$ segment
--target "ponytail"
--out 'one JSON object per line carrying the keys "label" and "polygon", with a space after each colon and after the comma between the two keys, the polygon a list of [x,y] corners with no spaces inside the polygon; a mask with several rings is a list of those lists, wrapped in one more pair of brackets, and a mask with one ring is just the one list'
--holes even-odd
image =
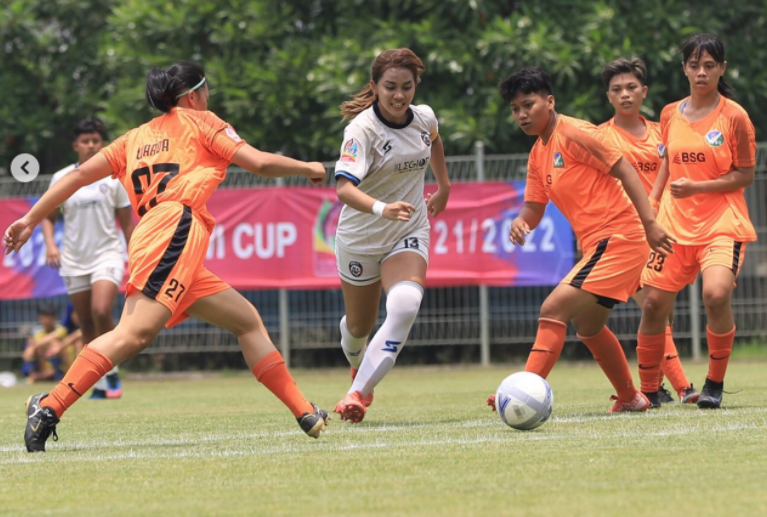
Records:
{"label": "ponytail", "polygon": [[717,91],[723,96],[727,98],[732,98],[733,93],[733,89],[729,82],[725,80],[723,76],[719,78],[717,86]]}
{"label": "ponytail", "polygon": [[165,69],[155,67],[151,69],[147,75],[146,88],[146,97],[150,106],[164,113],[168,112],[177,105],[179,95],[193,88],[205,78],[205,73],[203,68],[195,63],[181,60]]}
{"label": "ponytail", "polygon": [[360,113],[374,104],[377,99],[370,82],[359,92],[353,96],[351,100],[343,102],[340,106],[340,110],[344,121],[350,120],[357,116]]}

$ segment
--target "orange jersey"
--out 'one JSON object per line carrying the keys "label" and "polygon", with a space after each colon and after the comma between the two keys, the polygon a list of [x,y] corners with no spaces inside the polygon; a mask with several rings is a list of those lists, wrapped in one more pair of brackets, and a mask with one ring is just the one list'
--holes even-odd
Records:
{"label": "orange jersey", "polygon": [[[718,106],[702,120],[690,123],[679,111],[688,99],[665,106],[661,116],[661,129],[667,152],[670,177],[669,183],[682,178],[688,178],[695,181],[704,181],[716,179],[730,172],[735,168],[755,167],[756,144],[754,127],[744,109],[732,100],[721,97]],[[680,244],[696,244],[707,243],[719,237],[728,237],[740,242],[756,241],[756,234],[749,217],[742,187],[738,191],[703,193],[680,199],[664,194],[658,221],[675,236]]]}
{"label": "orange jersey", "polygon": [[644,139],[640,139],[629,133],[615,124],[614,117],[599,126],[600,131],[604,132],[621,151],[624,157],[635,169],[648,195],[650,194],[658,174],[665,150],[660,129],[660,123],[649,121],[640,116],[646,128],[646,134]]}
{"label": "orange jersey", "polygon": [[550,199],[567,218],[584,250],[594,247],[597,242],[613,235],[621,235],[644,239],[644,231],[636,211],[619,181],[608,173],[623,156],[592,123],[559,114],[559,119],[549,141],[545,145],[539,137],[529,155],[527,181],[525,191],[525,201],[547,204]]}
{"label": "orange jersey", "polygon": [[236,133],[232,127],[211,112],[179,108],[174,108],[170,111],[128,132],[100,151],[108,160],[114,172],[113,177],[120,180],[127,192],[134,210],[142,217],[157,204],[166,201],[175,201],[190,207],[193,213],[202,220],[210,232],[216,222],[205,205],[215,189],[225,179],[226,169],[237,150],[245,143]]}

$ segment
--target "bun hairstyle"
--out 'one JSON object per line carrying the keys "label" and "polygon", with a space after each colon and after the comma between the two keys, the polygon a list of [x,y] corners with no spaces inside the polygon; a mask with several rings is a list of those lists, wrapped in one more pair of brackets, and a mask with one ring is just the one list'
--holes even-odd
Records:
{"label": "bun hairstyle", "polygon": [[[371,66],[370,79],[377,84],[387,69],[399,67],[408,69],[412,72],[416,84],[420,83],[420,78],[425,69],[423,62],[413,51],[407,48],[387,50],[378,55]],[[344,120],[352,119],[376,102],[376,95],[369,81],[362,90],[352,97],[352,99],[341,104],[340,110]]]}
{"label": "bun hairstyle", "polygon": [[[719,65],[725,62],[725,51],[723,43],[717,38],[711,34],[703,33],[692,36],[687,39],[679,49],[683,56],[683,63],[687,64],[690,59],[699,60],[703,52],[707,52]],[[733,87],[721,76],[717,85],[718,92],[724,97],[731,98],[733,93]]]}
{"label": "bun hairstyle", "polygon": [[205,78],[205,71],[200,65],[187,61],[181,61],[171,65],[167,69],[157,68],[151,69],[147,75],[146,90],[146,97],[149,105],[165,113],[169,112],[178,102],[178,96],[193,88]]}

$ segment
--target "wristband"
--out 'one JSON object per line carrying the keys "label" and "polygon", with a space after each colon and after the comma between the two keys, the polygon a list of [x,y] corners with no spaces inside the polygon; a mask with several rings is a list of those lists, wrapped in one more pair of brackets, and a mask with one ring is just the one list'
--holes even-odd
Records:
{"label": "wristband", "polygon": [[378,216],[379,217],[383,217],[383,213],[386,206],[386,203],[385,203],[381,201],[376,201],[373,206],[372,209],[372,213]]}

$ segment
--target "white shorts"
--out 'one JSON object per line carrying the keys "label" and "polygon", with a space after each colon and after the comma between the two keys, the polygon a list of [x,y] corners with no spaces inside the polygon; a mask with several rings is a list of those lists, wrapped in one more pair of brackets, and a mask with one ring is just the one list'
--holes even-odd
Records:
{"label": "white shorts", "polygon": [[107,280],[112,282],[119,287],[123,279],[125,268],[123,260],[117,261],[109,261],[99,265],[91,274],[72,276],[62,276],[68,296],[90,290],[95,282],[103,280]]}
{"label": "white shorts", "polygon": [[390,257],[405,252],[412,252],[421,255],[428,265],[429,257],[429,230],[425,228],[408,235],[399,241],[388,251],[372,254],[367,254],[345,249],[336,243],[335,254],[339,275],[343,281],[356,286],[364,286],[372,284],[380,280],[381,264]]}

